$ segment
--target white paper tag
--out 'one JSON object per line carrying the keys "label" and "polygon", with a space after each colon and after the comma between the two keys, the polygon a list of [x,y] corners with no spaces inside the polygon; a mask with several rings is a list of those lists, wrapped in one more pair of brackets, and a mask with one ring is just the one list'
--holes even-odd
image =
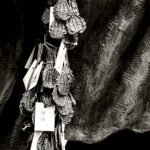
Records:
{"label": "white paper tag", "polygon": [[23,79],[23,80],[26,90],[28,89],[29,83],[31,79],[33,73],[35,69],[37,64],[37,60],[35,59],[28,71]]}
{"label": "white paper tag", "polygon": [[33,61],[34,54],[35,52],[35,47],[34,47],[30,55],[26,64],[25,65],[25,69],[29,69]]}
{"label": "white paper tag", "polygon": [[62,69],[64,61],[65,61],[65,57],[66,55],[67,49],[63,42],[61,42],[59,50],[57,56],[55,65],[55,69],[61,74]]}
{"label": "white paper tag", "polygon": [[52,22],[53,22],[55,17],[54,16],[54,7],[50,7],[50,11],[49,24],[49,30],[52,24]]}
{"label": "white paper tag", "polygon": [[39,139],[42,134],[42,132],[34,132],[34,134],[31,146],[30,150],[37,150],[37,144]]}
{"label": "white paper tag", "polygon": [[61,138],[62,150],[66,150],[65,149],[67,143],[67,139],[66,141],[64,133],[65,128],[65,124],[62,123],[62,131]]}
{"label": "white paper tag", "polygon": [[50,106],[45,108],[43,103],[37,102],[36,101],[35,114],[35,129],[33,130],[38,131],[54,131],[55,127],[55,106]]}
{"label": "white paper tag", "polygon": [[29,84],[31,84],[29,86],[29,90],[30,90],[36,86],[38,82],[42,68],[43,64],[43,60],[36,68],[34,72],[31,80]]}

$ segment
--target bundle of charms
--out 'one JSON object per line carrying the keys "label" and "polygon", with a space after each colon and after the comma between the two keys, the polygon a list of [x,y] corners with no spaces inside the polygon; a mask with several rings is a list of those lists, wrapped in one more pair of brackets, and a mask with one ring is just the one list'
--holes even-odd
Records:
{"label": "bundle of charms", "polygon": [[[46,8],[41,18],[46,27],[46,33],[44,36],[44,41],[39,43],[34,48],[26,64],[25,68],[28,70],[23,80],[27,92],[24,93],[20,102],[20,113],[25,119],[22,129],[24,131],[30,131],[31,133],[30,139],[32,139],[31,150],[59,150],[63,149],[64,128],[65,124],[70,123],[74,113],[74,106],[76,105],[76,101],[70,92],[70,86],[74,79],[72,71],[70,67],[68,59],[67,50],[72,49],[77,45],[78,41],[78,33],[82,33],[86,28],[86,24],[83,18],[80,17],[78,8],[76,0],[48,0],[48,8]],[[47,38],[59,40],[60,42],[58,47],[50,42],[52,41]]]}

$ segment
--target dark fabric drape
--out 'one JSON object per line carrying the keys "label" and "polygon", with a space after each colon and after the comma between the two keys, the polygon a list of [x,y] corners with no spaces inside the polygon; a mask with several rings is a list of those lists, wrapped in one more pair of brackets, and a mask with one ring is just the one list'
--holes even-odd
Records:
{"label": "dark fabric drape", "polygon": [[[144,132],[150,130],[150,102],[149,104],[150,75],[150,4],[149,0],[77,0],[81,15],[87,23],[87,29],[79,38],[79,44],[73,51],[69,51],[69,59],[71,67],[75,76],[75,80],[71,88],[71,92],[72,92],[77,101],[77,105],[75,109],[75,115],[71,123],[66,126],[65,135],[68,140],[75,141],[81,141],[85,143],[94,143],[102,140],[113,133],[125,129],[130,129],[137,132]],[[2,57],[0,61],[1,68],[0,69],[0,79],[3,81],[0,87],[0,110],[1,114],[0,137],[0,149],[11,149],[20,150],[27,149],[29,134],[21,131],[21,127],[23,120],[19,115],[18,106],[21,95],[24,90],[21,80],[25,72],[23,69],[25,62],[28,57],[37,38],[40,38],[42,34],[42,25],[40,21],[40,17],[44,9],[45,1],[12,1],[14,10],[21,13],[16,13],[12,18],[18,14],[16,20],[13,19],[15,26],[9,30],[14,31],[13,36],[9,36],[5,39],[1,38],[2,44],[1,42],[0,56]],[[8,30],[3,32],[2,37],[6,37]],[[9,44],[12,39],[14,44]],[[7,24],[11,25],[12,23],[8,22]],[[15,85],[16,78],[17,81]]]}
{"label": "dark fabric drape", "polygon": [[[87,30],[87,37],[82,41],[80,50],[77,48],[70,57],[72,68],[76,76],[76,82],[72,89],[78,102],[76,114],[71,124],[66,127],[66,138],[70,140],[77,140],[89,143],[96,142],[121,129],[129,128],[140,132],[149,130],[149,92],[149,63],[150,41],[149,17],[149,12],[148,3],[145,1],[131,0],[133,1],[121,1],[118,8],[115,4],[115,10],[111,12],[110,16],[107,15],[106,23],[102,24],[99,23],[99,18],[103,17],[99,12],[101,5],[97,5],[97,11],[92,4],[89,9],[91,12],[87,22],[96,16],[94,10],[98,16],[93,25],[90,24],[92,29]],[[107,6],[110,11],[112,4]],[[95,25],[99,24],[98,29]],[[111,0],[110,3],[114,3]],[[105,10],[107,12],[106,7]]]}

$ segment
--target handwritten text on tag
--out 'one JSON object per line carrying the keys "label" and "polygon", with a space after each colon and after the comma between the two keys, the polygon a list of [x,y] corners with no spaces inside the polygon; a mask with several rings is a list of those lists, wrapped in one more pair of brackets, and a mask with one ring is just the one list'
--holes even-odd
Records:
{"label": "handwritten text on tag", "polygon": [[28,89],[30,80],[31,80],[32,76],[37,64],[37,60],[35,59],[28,71],[23,79],[23,80],[26,90]]}
{"label": "handwritten text on tag", "polygon": [[30,90],[36,86],[38,82],[42,68],[43,64],[43,60],[36,68],[34,72],[29,86],[29,90]]}
{"label": "handwritten text on tag", "polygon": [[57,57],[55,67],[56,70],[61,74],[62,69],[64,61],[65,61],[65,57],[67,50],[67,49],[63,42],[62,41],[57,55]]}
{"label": "handwritten text on tag", "polygon": [[42,103],[38,102],[36,103],[35,114],[35,131],[54,131],[55,125],[55,106],[44,107],[44,104]]}

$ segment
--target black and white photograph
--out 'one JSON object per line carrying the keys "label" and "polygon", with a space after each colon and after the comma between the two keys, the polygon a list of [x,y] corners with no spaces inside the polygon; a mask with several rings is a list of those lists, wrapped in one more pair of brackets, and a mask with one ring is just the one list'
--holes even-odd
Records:
{"label": "black and white photograph", "polygon": [[0,150],[84,150],[128,149],[137,147],[143,150],[149,149],[150,145],[150,0],[0,0]]}

